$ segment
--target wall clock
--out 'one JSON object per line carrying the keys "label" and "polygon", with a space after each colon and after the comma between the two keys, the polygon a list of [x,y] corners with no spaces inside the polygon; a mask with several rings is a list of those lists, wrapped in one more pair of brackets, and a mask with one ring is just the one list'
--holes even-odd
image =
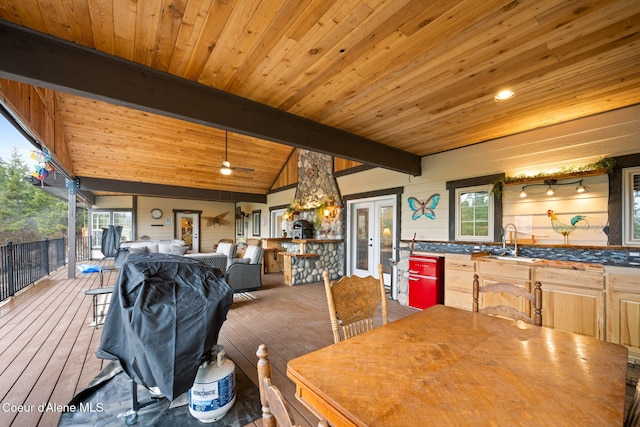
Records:
{"label": "wall clock", "polygon": [[157,208],[155,208],[151,210],[151,217],[154,219],[160,219],[163,215],[163,211]]}

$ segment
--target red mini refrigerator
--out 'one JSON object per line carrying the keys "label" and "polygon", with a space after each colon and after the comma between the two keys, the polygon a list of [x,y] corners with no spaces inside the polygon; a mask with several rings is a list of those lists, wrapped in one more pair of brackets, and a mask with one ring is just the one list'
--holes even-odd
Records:
{"label": "red mini refrigerator", "polygon": [[420,309],[424,309],[435,305],[444,303],[444,257],[421,255],[412,255],[409,259],[409,283],[408,296],[409,306]]}

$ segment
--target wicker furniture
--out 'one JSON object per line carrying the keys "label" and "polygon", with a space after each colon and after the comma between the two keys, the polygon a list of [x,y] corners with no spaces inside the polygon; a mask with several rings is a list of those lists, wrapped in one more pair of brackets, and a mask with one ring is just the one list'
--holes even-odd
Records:
{"label": "wicker furniture", "polygon": [[262,273],[262,262],[264,251],[263,247],[255,246],[248,246],[243,258],[235,258],[227,270],[226,275],[226,282],[233,288],[235,292],[254,290],[262,287],[261,275]]}

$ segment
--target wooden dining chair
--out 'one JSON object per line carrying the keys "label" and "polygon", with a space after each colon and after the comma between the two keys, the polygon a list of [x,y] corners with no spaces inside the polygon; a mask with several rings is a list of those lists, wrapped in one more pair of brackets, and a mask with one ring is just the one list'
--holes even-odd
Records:
{"label": "wooden dining chair", "polygon": [[383,265],[378,265],[379,280],[369,276],[363,278],[355,275],[343,277],[337,281],[330,281],[328,271],[324,270],[323,275],[332,329],[335,343],[341,341],[340,329],[344,340],[374,328],[374,316],[379,304],[381,308],[383,325],[388,323],[386,295],[383,278]]}
{"label": "wooden dining chair", "polygon": [[[271,365],[268,356],[268,350],[265,344],[261,344],[256,353],[258,357],[257,369],[261,404],[262,406],[262,423],[263,427],[301,427],[295,423],[286,406],[283,395],[277,387],[272,384],[272,374]],[[320,420],[317,427],[328,427],[327,420]]]}
{"label": "wooden dining chair", "polygon": [[635,393],[632,401],[627,413],[626,413],[623,425],[625,427],[640,427],[640,380],[636,385]]}
{"label": "wooden dining chair", "polygon": [[[542,326],[542,295],[541,284],[538,280],[532,293],[520,286],[508,283],[492,283],[480,286],[478,274],[474,274],[473,285],[473,312],[480,312],[498,317],[504,317],[516,320],[521,320],[527,323]],[[501,305],[485,306],[479,309],[479,297],[481,291],[483,294],[492,293],[508,294],[516,297],[523,298],[532,304],[533,316],[508,305]]]}

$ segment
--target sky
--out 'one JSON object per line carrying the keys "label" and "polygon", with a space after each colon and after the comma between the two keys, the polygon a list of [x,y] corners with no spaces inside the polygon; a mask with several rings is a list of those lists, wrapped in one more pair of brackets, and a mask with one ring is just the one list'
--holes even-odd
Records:
{"label": "sky", "polygon": [[0,115],[0,158],[6,162],[10,161],[14,147],[15,147],[23,159],[23,161],[27,166],[32,167],[36,162],[31,158],[31,151],[35,149],[35,147],[23,137],[23,135],[19,132],[6,120],[4,116]]}

